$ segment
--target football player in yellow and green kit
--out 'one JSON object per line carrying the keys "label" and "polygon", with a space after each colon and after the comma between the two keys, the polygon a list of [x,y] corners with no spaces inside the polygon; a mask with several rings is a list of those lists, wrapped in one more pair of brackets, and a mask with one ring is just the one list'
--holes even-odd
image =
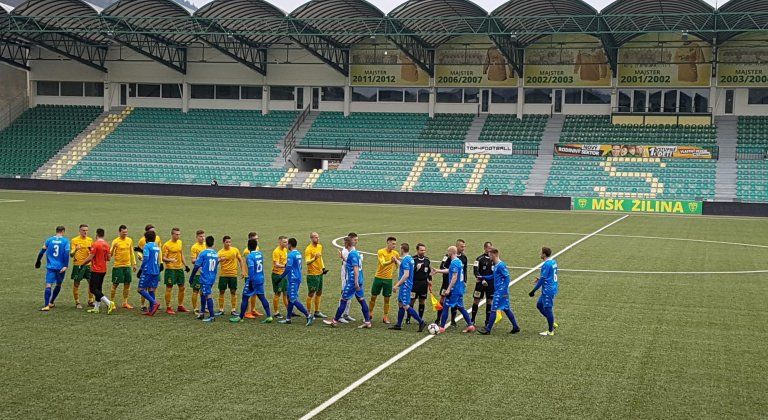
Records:
{"label": "football player in yellow and green kit", "polygon": [[[70,255],[73,259],[72,264],[71,278],[73,281],[73,297],[77,309],[83,308],[79,301],[79,288],[82,280],[89,281],[91,272],[91,266],[90,262],[86,263],[85,261],[90,254],[93,239],[88,236],[89,227],[86,223],[79,226],[79,235],[71,239],[71,251]],[[88,291],[88,306],[93,306],[94,296]]]}
{"label": "football player in yellow and green kit", "polygon": [[185,313],[189,311],[184,307],[185,281],[184,269],[189,273],[190,270],[186,263],[183,253],[183,245],[180,238],[181,234],[179,228],[173,228],[171,231],[171,239],[164,244],[161,250],[162,260],[165,266],[164,275],[166,313],[173,316],[175,313],[171,306],[172,290],[175,284],[178,288],[178,302],[177,311],[181,313]]}
{"label": "football player in yellow and green kit", "polygon": [[281,278],[281,277],[285,270],[285,266],[287,262],[287,252],[288,238],[285,236],[279,236],[278,241],[278,246],[273,250],[272,257],[272,273],[271,277],[274,295],[273,298],[273,317],[280,320],[283,316],[279,312],[279,307],[280,297],[282,296],[284,305],[287,309],[288,301],[286,293],[287,289],[287,280]]}
{"label": "football player in yellow and green kit", "polygon": [[395,267],[399,264],[399,259],[400,255],[398,250],[396,250],[397,246],[396,238],[392,237],[388,237],[386,247],[378,250],[377,254],[378,260],[378,265],[371,291],[370,310],[371,321],[375,315],[374,311],[375,305],[378,295],[383,295],[384,299],[384,304],[383,323],[390,324],[388,317],[390,306],[390,299],[393,287],[393,276]]}
{"label": "football player in yellow and green kit", "polygon": [[231,246],[232,241],[230,236],[223,236],[223,248],[218,251],[220,263],[219,282],[218,281],[219,295],[219,310],[216,315],[222,315],[224,312],[224,298],[227,288],[230,292],[231,298],[231,316],[237,315],[237,295],[238,265],[242,272],[243,277],[247,277],[247,270],[240,252],[237,248]]}
{"label": "football player in yellow and green kit", "polygon": [[[199,254],[207,248],[206,243],[205,230],[197,230],[196,235],[196,243],[191,246],[190,252],[192,264],[195,265]],[[194,314],[198,314],[198,309],[200,302],[199,298],[201,287],[199,275],[195,275],[190,280],[190,284],[192,287],[192,298],[191,302]]]}
{"label": "football player in yellow and green kit", "polygon": [[[327,318],[327,316],[321,312],[320,307],[321,298],[323,290],[323,276],[327,273],[323,259],[323,246],[319,242],[319,234],[313,231],[310,235],[310,242],[304,252],[307,265],[307,278],[308,292],[306,309],[316,318],[321,319]],[[312,303],[314,300],[314,314],[312,310]]]}
{"label": "football player in yellow and green kit", "polygon": [[119,284],[123,284],[123,299],[122,308],[127,309],[134,309],[129,303],[128,299],[133,272],[137,271],[136,258],[134,252],[134,244],[132,239],[127,236],[128,232],[126,225],[120,225],[118,230],[119,236],[112,241],[111,245],[110,254],[114,261],[111,275],[112,279],[112,286],[110,296],[110,301],[115,301],[115,295]]}

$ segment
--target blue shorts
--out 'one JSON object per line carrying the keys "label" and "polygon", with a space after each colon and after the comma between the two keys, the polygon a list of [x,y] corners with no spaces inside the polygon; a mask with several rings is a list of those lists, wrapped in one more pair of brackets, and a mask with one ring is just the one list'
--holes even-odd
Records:
{"label": "blue shorts", "polygon": [[398,302],[403,305],[410,305],[411,299],[416,296],[412,294],[412,288],[404,287],[402,287],[398,292]]}
{"label": "blue shorts", "polygon": [[351,298],[355,297],[359,299],[364,299],[364,284],[360,283],[360,290],[356,290],[354,285],[354,281],[347,281],[343,290],[342,291],[342,299],[346,300],[350,300]]}
{"label": "blue shorts", "polygon": [[537,304],[537,306],[541,306],[545,308],[552,308],[554,305],[554,296],[550,295],[546,295],[542,294],[539,298]]}
{"label": "blue shorts", "polygon": [[287,290],[288,298],[289,302],[296,302],[299,298],[299,293],[301,282],[301,280],[288,280],[288,285]]}
{"label": "blue shorts", "polygon": [[155,289],[159,286],[160,274],[154,274],[142,273],[141,280],[140,278],[138,287],[142,289]]}
{"label": "blue shorts", "polygon": [[503,295],[498,293],[494,295],[491,307],[493,311],[498,310],[504,310],[511,309],[511,307],[508,293]]}
{"label": "blue shorts", "polygon": [[243,290],[243,295],[249,298],[255,295],[265,295],[264,286],[264,282],[257,283],[256,281],[252,281],[247,278]]}
{"label": "blue shorts", "polygon": [[65,278],[65,273],[61,272],[58,270],[51,269],[47,269],[46,276],[45,280],[46,284],[55,284],[59,285],[62,284]]}
{"label": "blue shorts", "polygon": [[445,306],[452,307],[450,308],[457,307],[463,307],[464,305],[463,299],[464,297],[463,293],[455,292],[457,291],[452,290],[450,295],[447,296],[445,302]]}
{"label": "blue shorts", "polygon": [[213,284],[200,283],[200,293],[204,296],[210,296],[212,293]]}

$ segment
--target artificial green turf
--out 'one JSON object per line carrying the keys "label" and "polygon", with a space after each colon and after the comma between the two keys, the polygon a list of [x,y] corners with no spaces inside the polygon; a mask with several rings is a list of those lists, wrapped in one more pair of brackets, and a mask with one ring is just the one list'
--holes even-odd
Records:
{"label": "artificial green turf", "polygon": [[[304,203],[69,194],[0,192],[0,230],[6,250],[0,277],[0,307],[5,308],[0,349],[4,379],[0,386],[0,418],[78,417],[215,417],[298,418],[420,338],[412,326],[401,332],[386,331],[379,322],[373,330],[275,325],[217,323],[205,326],[188,316],[144,318],[131,311],[96,316],[74,309],[68,279],[52,313],[36,312],[42,304],[44,271],[31,268],[38,248],[57,224],[67,225],[71,237],[80,223],[106,228],[110,240],[119,224],[126,223],[135,240],[145,223],[154,223],[165,241],[171,227],[181,227],[187,251],[196,229],[203,228],[218,238],[229,233],[242,248],[247,231],[259,231],[262,248],[271,252],[277,235],[297,236],[302,250],[310,231],[317,230],[326,246],[326,263],[332,271],[326,279],[324,312],[333,313],[339,293],[338,260],[330,241],[349,232],[375,233],[361,236],[360,250],[375,253],[389,232],[446,231],[453,233],[396,233],[399,241],[425,242],[434,261],[458,236],[468,241],[470,258],[480,254],[483,240],[492,240],[511,266],[530,267],[538,263],[538,247],[548,245],[556,251],[620,217],[614,214],[570,213]],[[766,274],[718,275],[666,275],[583,273],[567,269],[682,271],[768,270],[768,248],[595,235],[559,257],[561,289],[555,308],[561,326],[555,338],[538,337],[546,324],[527,295],[533,274],[512,287],[512,300],[524,332],[510,337],[508,320],[498,324],[491,337],[465,336],[453,330],[428,342],[320,414],[326,418],[591,417],[765,417],[768,322]],[[632,216],[602,232],[612,234],[689,238],[768,245],[768,220]],[[376,266],[369,255],[365,264],[368,290]],[[131,301],[138,304],[134,281]],[[566,232],[572,236],[529,232]],[[435,318],[430,307],[427,320]]]}

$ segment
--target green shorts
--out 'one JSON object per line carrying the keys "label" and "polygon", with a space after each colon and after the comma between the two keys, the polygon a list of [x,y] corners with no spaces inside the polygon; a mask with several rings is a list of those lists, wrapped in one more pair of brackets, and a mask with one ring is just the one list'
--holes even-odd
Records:
{"label": "green shorts", "polygon": [[275,293],[282,293],[286,292],[287,288],[287,279],[283,279],[280,274],[272,273],[271,278],[272,279],[273,291]]}
{"label": "green shorts", "polygon": [[393,279],[384,279],[375,277],[372,285],[371,294],[372,296],[376,296],[381,294],[385,297],[389,297],[392,295],[393,283]]}
{"label": "green shorts", "polygon": [[116,285],[121,283],[126,284],[130,284],[132,280],[132,272],[131,267],[113,267],[111,277],[112,275],[112,283]]}
{"label": "green shorts", "polygon": [[219,278],[218,287],[219,291],[225,291],[228,289],[233,290],[237,290],[237,277],[232,277],[220,276]]}
{"label": "green shorts", "polygon": [[83,265],[79,266],[74,264],[71,273],[71,279],[75,282],[79,282],[85,279],[86,281],[90,279],[91,271],[91,267],[87,265]]}
{"label": "green shorts", "polygon": [[173,285],[184,286],[185,282],[184,269],[164,269],[164,282],[166,287],[172,287]]}
{"label": "green shorts", "polygon": [[191,284],[193,288],[193,290],[198,291],[200,291],[201,287],[200,280],[200,275],[195,275],[192,280]]}
{"label": "green shorts", "polygon": [[315,292],[323,292],[323,275],[307,275],[307,282],[308,288],[310,293]]}

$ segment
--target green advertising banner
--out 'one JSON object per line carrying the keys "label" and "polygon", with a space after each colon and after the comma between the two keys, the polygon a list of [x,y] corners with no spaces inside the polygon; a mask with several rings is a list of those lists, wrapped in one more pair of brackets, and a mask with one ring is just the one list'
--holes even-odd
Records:
{"label": "green advertising banner", "polygon": [[419,67],[404,53],[383,37],[377,37],[373,39],[368,39],[352,46],[350,62],[350,86],[393,86],[406,87],[410,86],[421,87],[429,87],[429,75]]}
{"label": "green advertising banner", "polygon": [[636,199],[630,198],[595,198],[577,197],[572,199],[572,210],[605,211],[635,213],[654,213],[677,214],[702,214],[702,203],[697,201],[671,200]]}
{"label": "green advertising banner", "polygon": [[487,36],[460,36],[449,41],[439,47],[436,52],[435,85],[439,87],[517,87],[517,76],[513,67]]}
{"label": "green advertising banner", "polygon": [[762,33],[746,33],[735,37],[725,42],[718,50],[717,85],[723,87],[761,87],[768,86],[768,41]]}
{"label": "green advertising banner", "polygon": [[712,69],[712,48],[708,43],[690,35],[683,36],[679,33],[649,33],[637,37],[626,43],[619,49],[618,62],[618,86],[624,87],[709,87]]}
{"label": "green advertising banner", "polygon": [[545,36],[526,48],[524,62],[524,86],[529,87],[611,87],[611,73],[608,59],[600,40],[590,35],[584,34],[561,34]]}

